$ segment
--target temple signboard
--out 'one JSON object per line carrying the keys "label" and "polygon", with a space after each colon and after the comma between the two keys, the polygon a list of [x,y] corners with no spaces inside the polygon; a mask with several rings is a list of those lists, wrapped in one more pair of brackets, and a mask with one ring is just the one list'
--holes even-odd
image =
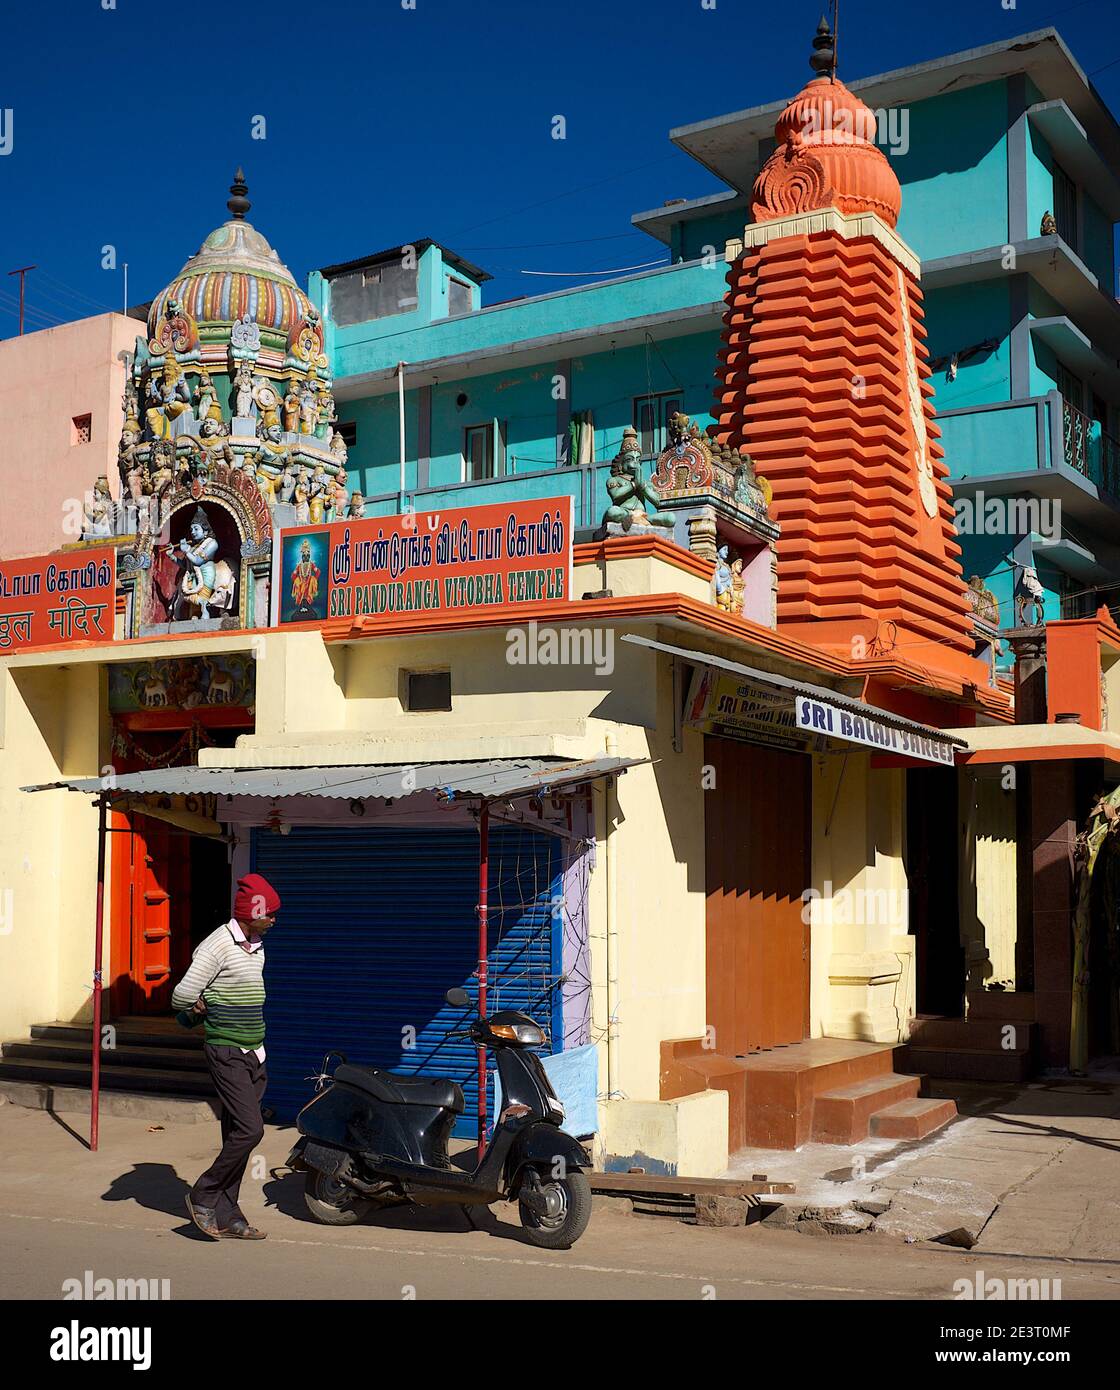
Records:
{"label": "temple signboard", "polygon": [[108,642],[113,640],[116,578],[115,551],[109,546],[75,552],[0,562],[0,656],[10,655],[22,649],[82,642]]}
{"label": "temple signboard", "polygon": [[330,524],[298,526],[281,530],[273,559],[273,625],[419,613],[457,612],[570,600],[572,592],[572,501],[571,497],[505,503],[427,513],[413,511],[385,517],[344,519]]}

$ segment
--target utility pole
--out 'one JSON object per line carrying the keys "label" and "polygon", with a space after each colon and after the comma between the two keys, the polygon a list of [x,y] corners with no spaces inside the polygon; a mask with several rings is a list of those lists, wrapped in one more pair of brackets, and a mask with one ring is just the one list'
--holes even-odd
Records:
{"label": "utility pole", "polygon": [[26,273],[37,268],[35,264],[9,271],[9,275],[20,275],[19,302],[19,335],[22,336],[24,331],[25,282]]}
{"label": "utility pole", "polygon": [[123,313],[127,316],[128,308],[128,263],[123,263],[123,280],[124,284],[123,299]]}

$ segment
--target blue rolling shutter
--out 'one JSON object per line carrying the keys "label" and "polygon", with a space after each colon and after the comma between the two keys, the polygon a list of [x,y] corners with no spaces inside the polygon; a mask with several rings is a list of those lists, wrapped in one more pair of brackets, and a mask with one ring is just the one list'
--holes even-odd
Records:
{"label": "blue rolling shutter", "polygon": [[[311,1077],[330,1048],[341,1048],[351,1062],[402,1072],[452,1077],[464,1087],[468,1106],[454,1132],[465,1137],[477,1132],[477,1053],[467,1040],[445,1041],[446,1031],[461,1017],[442,997],[449,987],[460,984],[476,1001],[478,834],[472,827],[293,827],[289,835],[253,831],[253,866],[274,884],[282,898],[282,912],[266,943],[266,1042],[269,1083],[265,1102],[280,1120],[290,1120],[314,1092]],[[490,834],[489,1008],[521,1008],[533,1015],[554,1041],[547,1050],[561,1050],[560,997],[560,925],[553,907],[562,890],[562,847],[557,838],[520,828],[492,826]],[[489,1083],[488,1112],[492,1119],[493,1083]]]}

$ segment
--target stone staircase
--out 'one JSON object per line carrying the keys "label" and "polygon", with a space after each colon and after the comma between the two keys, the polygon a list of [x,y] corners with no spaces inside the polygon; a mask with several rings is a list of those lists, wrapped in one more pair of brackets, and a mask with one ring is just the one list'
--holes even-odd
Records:
{"label": "stone staircase", "polygon": [[909,1042],[898,1051],[899,1070],[942,1079],[1020,1083],[1029,1079],[1036,1069],[1037,1032],[1032,994],[989,991],[975,991],[968,995],[968,1018],[919,1017],[911,1021]]}
{"label": "stone staircase", "polygon": [[[113,1020],[116,1045],[101,1051],[101,1086],[104,1091],[149,1094],[205,1101],[215,1095],[205,1063],[201,1030],[184,1030],[170,1018],[154,1017]],[[32,1025],[29,1038],[4,1042],[0,1048],[0,1094],[7,1085],[35,1085],[56,1088],[89,1088],[91,1084],[91,1025],[57,1022]]]}
{"label": "stone staircase", "polygon": [[848,1145],[873,1137],[916,1140],[926,1136],[956,1117],[955,1102],[924,1097],[924,1078],[894,1071],[895,1045],[870,1044],[822,1037],[739,1057],[725,1057],[703,1049],[700,1040],[679,1040],[662,1043],[661,1099],[670,1099],[710,1087],[729,1091],[729,1149],[755,1148],[794,1149],[808,1142]]}

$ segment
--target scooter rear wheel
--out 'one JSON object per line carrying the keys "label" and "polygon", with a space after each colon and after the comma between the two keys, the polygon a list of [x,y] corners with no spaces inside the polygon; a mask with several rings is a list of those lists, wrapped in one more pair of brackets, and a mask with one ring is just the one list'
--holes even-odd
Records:
{"label": "scooter rear wheel", "polygon": [[562,1179],[552,1179],[541,1173],[541,1188],[554,1198],[557,1209],[553,1214],[543,1215],[523,1200],[519,1201],[520,1220],[527,1239],[534,1245],[549,1249],[568,1249],[582,1235],[588,1224],[591,1212],[591,1191],[589,1179],[582,1171],[572,1169]]}
{"label": "scooter rear wheel", "polygon": [[341,1226],[355,1224],[363,1219],[376,1203],[360,1197],[344,1184],[315,1169],[308,1169],[305,1175],[305,1202],[312,1216],[322,1224]]}

